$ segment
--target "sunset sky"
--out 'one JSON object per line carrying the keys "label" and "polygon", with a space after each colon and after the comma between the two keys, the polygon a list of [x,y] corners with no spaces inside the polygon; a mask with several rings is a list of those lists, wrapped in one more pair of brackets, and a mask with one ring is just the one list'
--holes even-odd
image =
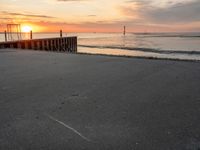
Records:
{"label": "sunset sky", "polygon": [[4,31],[6,28],[6,24],[11,23],[19,23],[27,26],[31,26],[34,32],[53,32],[58,31],[61,29],[66,32],[121,32],[124,25],[126,25],[129,32],[169,32],[192,31],[200,31],[200,0],[0,0],[0,31]]}

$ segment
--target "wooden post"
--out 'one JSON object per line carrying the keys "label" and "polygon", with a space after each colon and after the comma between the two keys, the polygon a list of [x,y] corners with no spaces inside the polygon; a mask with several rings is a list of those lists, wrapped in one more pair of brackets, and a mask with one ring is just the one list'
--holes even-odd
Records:
{"label": "wooden post", "polygon": [[25,49],[29,49],[29,45],[28,41],[25,41]]}
{"label": "wooden post", "polygon": [[35,49],[35,46],[34,41],[31,41],[31,49]]}
{"label": "wooden post", "polygon": [[60,51],[60,39],[57,39],[57,51]]}
{"label": "wooden post", "polygon": [[72,38],[70,38],[70,43],[69,41],[70,46],[69,44],[70,48],[70,52],[72,52]]}
{"label": "wooden post", "polygon": [[39,40],[36,41],[37,45],[37,50],[40,50],[41,45],[39,44],[41,44]]}
{"label": "wooden post", "polygon": [[49,51],[49,40],[46,40],[46,50]]}
{"label": "wooden post", "polygon": [[50,43],[50,49],[52,52],[53,48],[53,40],[51,38]]}
{"label": "wooden post", "polygon": [[70,47],[71,49],[70,44],[70,38],[68,38],[68,52],[70,52]]}
{"label": "wooden post", "polygon": [[32,41],[32,29],[30,32],[30,38]]}
{"label": "wooden post", "polygon": [[67,39],[66,37],[64,41],[65,47],[65,51],[67,51]]}
{"label": "wooden post", "polygon": [[6,29],[4,33],[5,33],[5,42],[7,42],[7,34]]}
{"label": "wooden post", "polygon": [[45,50],[45,41],[44,40],[40,41],[42,42],[42,46],[41,50]]}
{"label": "wooden post", "polygon": [[62,37],[59,41],[59,48],[61,52],[62,50]]}
{"label": "wooden post", "polygon": [[75,41],[73,37],[72,40],[72,47],[71,45],[72,49],[73,53],[74,51],[74,44],[75,46],[74,41]]}
{"label": "wooden post", "polygon": [[53,51],[56,51],[57,49],[57,44],[55,43],[57,43],[55,38],[54,40],[53,38]]}
{"label": "wooden post", "polygon": [[20,49],[22,48],[21,42],[18,42],[17,44],[17,48]]}
{"label": "wooden post", "polygon": [[77,52],[77,37],[75,37],[75,41],[76,40],[75,42],[76,46],[75,44],[76,49],[75,47],[75,52]]}
{"label": "wooden post", "polygon": [[68,37],[67,39],[67,50],[69,53],[70,49],[69,42],[70,42]]}
{"label": "wooden post", "polygon": [[60,30],[60,38],[62,38],[62,30]]}

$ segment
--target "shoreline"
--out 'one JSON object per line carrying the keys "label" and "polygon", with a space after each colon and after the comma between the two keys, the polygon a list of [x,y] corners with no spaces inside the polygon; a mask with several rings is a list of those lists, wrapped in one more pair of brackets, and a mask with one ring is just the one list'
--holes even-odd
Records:
{"label": "shoreline", "polygon": [[81,52],[79,51],[79,47],[77,53],[68,52],[56,51],[51,51],[37,50],[23,49],[19,49],[7,48],[5,49],[0,49],[0,51],[5,51],[6,53],[6,50],[11,49],[9,50],[25,51],[36,51],[40,52],[55,53],[73,54],[78,55],[88,55],[101,56],[116,57],[129,58],[142,59],[159,60],[174,61],[192,62],[195,62],[200,63],[200,60],[196,59],[191,59],[175,58],[164,58],[164,57],[162,58],[154,56],[138,56],[122,55],[106,54],[97,53]]}
{"label": "shoreline", "polygon": [[176,61],[191,62],[195,62],[200,63],[200,60],[185,59],[173,58],[165,58],[151,57],[145,56],[147,57],[143,56],[134,56],[120,55],[103,54],[95,54],[89,53],[79,52],[76,54],[85,55],[103,56],[114,57],[130,58],[141,59],[158,60],[162,60],[171,61]]}
{"label": "shoreline", "polygon": [[88,54],[103,55],[111,56],[124,57],[142,58],[151,59],[157,59],[172,60],[194,61],[200,61],[200,55],[195,55],[191,54],[187,55],[181,53],[179,54],[174,55],[173,53],[165,54],[160,53],[160,54],[152,52],[147,52],[136,50],[130,50],[111,48],[98,48],[92,47],[94,48],[88,47],[84,47],[78,46],[78,53],[84,53]]}

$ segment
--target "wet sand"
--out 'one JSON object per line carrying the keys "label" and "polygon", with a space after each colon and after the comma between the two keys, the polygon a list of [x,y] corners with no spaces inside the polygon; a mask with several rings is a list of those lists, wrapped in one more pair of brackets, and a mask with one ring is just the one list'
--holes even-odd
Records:
{"label": "wet sand", "polygon": [[37,51],[5,49],[0,51],[0,149],[13,150],[42,150],[46,149],[57,150],[83,150],[162,150],[200,150],[200,130],[199,126],[200,122],[200,62],[144,59],[74,54],[57,53]]}

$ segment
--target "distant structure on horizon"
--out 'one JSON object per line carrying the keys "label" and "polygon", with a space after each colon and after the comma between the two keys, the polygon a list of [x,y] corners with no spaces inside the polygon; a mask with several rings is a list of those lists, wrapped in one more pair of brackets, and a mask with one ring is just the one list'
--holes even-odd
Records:
{"label": "distant structure on horizon", "polygon": [[124,35],[126,35],[126,26],[124,26],[123,36]]}

